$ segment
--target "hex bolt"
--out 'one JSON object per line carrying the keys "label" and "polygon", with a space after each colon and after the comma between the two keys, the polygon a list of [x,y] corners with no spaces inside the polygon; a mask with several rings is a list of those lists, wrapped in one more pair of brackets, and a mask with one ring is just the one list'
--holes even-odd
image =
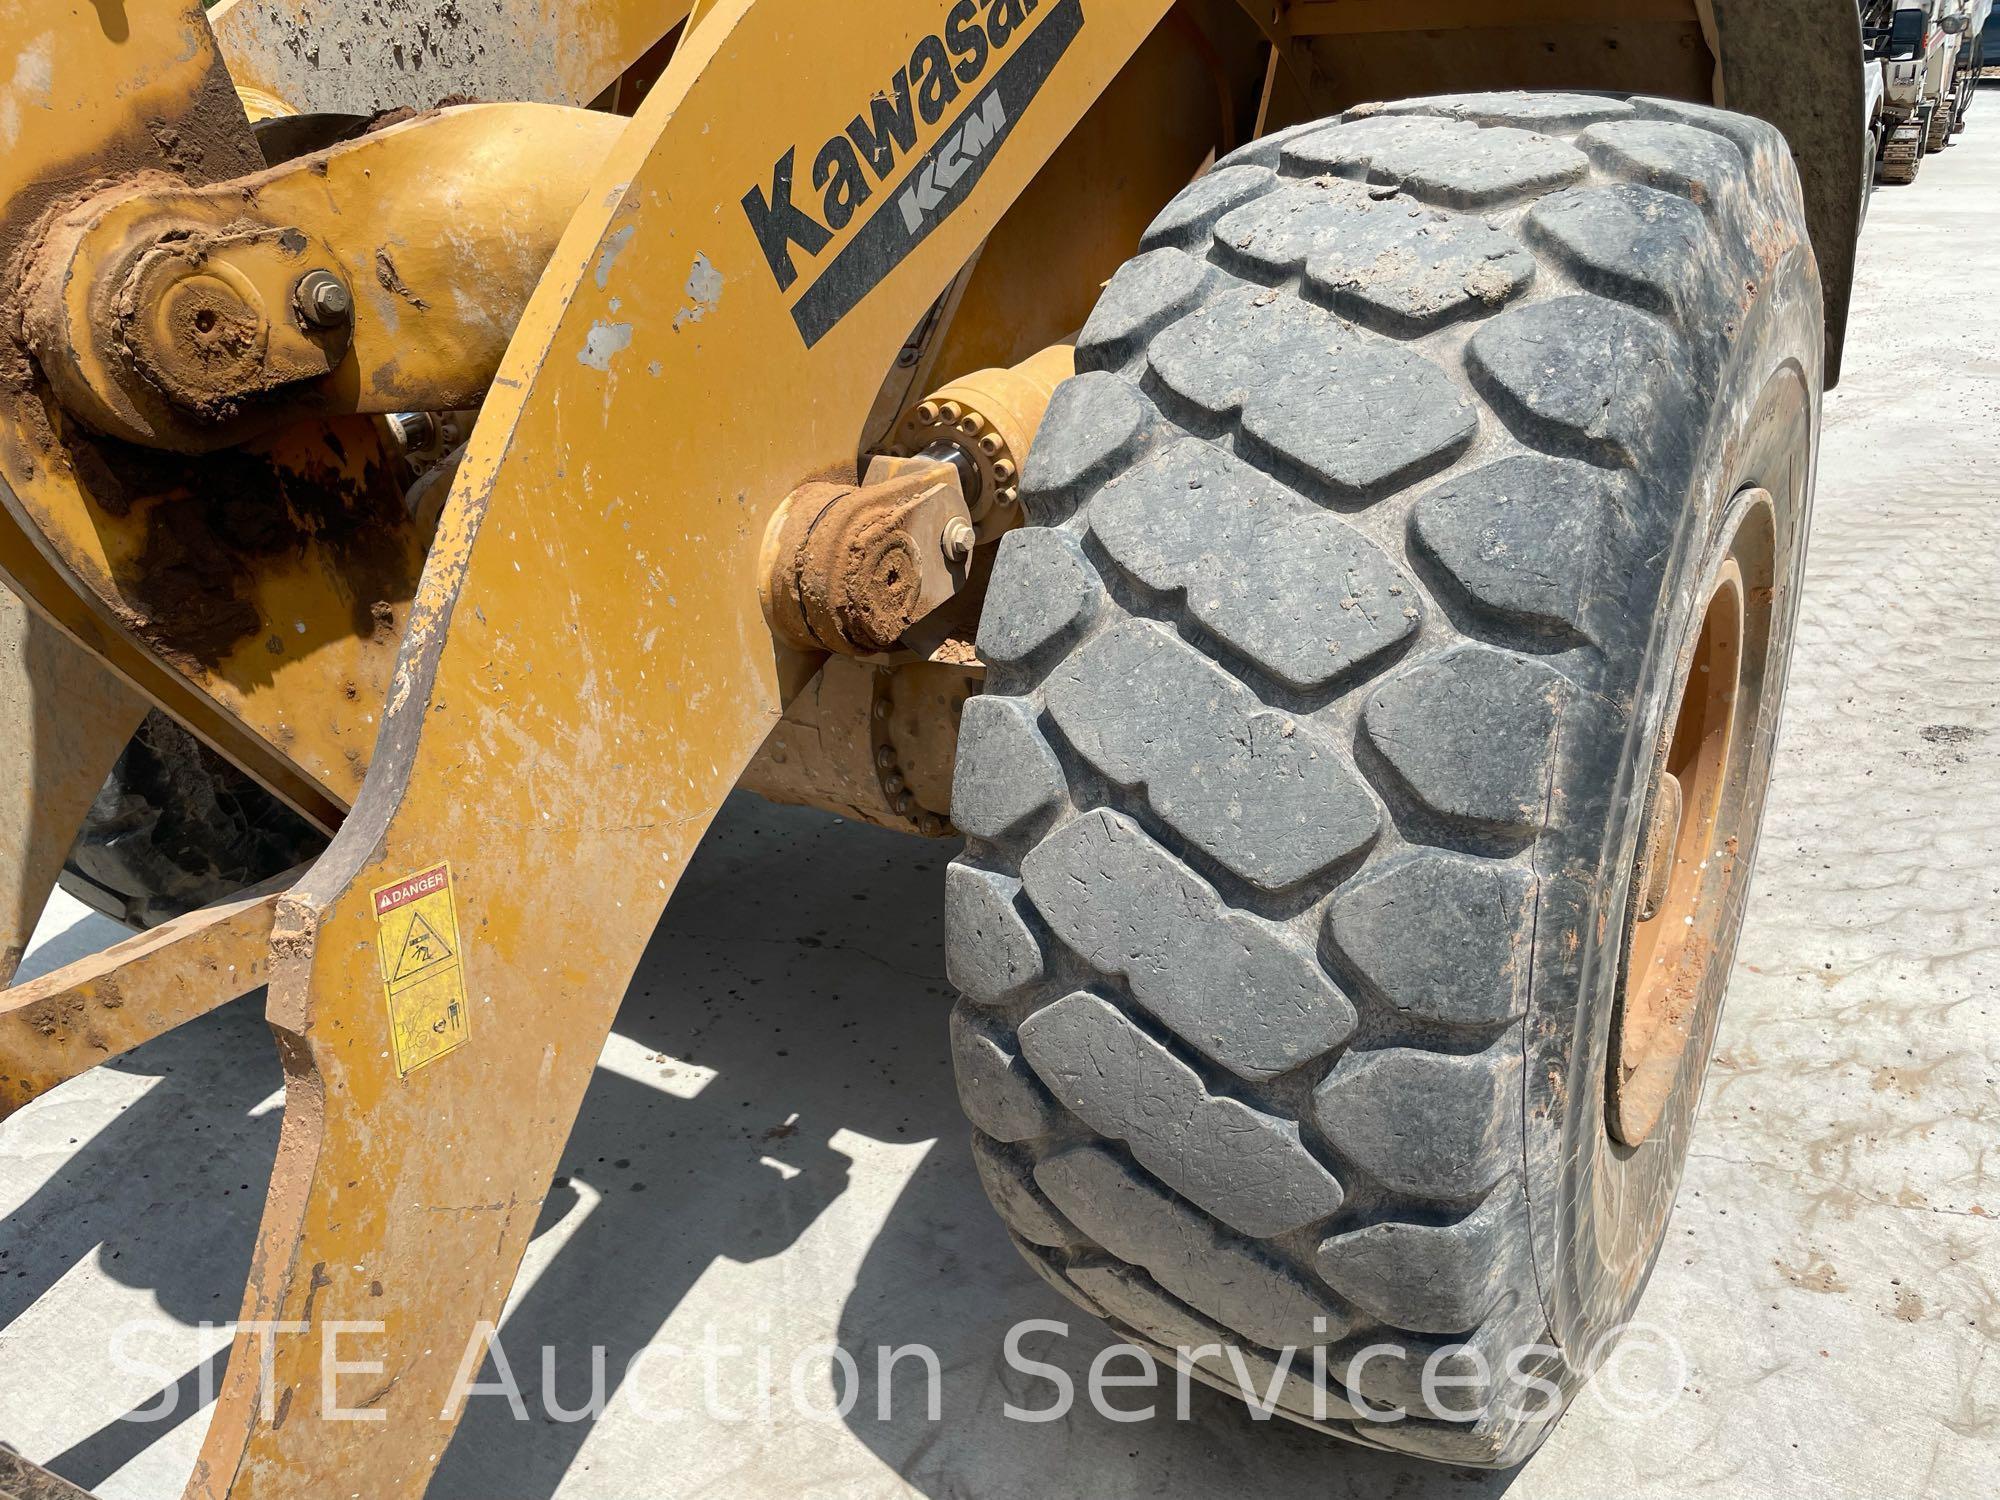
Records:
{"label": "hex bolt", "polygon": [[944,526],[941,536],[942,548],[945,556],[955,561],[962,561],[971,556],[976,540],[976,531],[971,522],[963,518],[954,518]]}
{"label": "hex bolt", "polygon": [[298,283],[295,293],[295,303],[300,314],[309,325],[320,328],[333,328],[347,321],[352,314],[353,302],[349,289],[336,275],[323,269],[315,269],[305,274]]}

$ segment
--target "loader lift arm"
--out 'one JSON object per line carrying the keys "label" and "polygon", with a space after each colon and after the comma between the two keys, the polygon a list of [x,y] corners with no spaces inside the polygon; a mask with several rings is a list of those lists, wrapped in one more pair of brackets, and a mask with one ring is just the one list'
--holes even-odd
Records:
{"label": "loader lift arm", "polygon": [[[275,1386],[313,1400],[329,1328],[344,1318],[383,1321],[380,1383],[349,1398],[378,1405],[408,1440],[385,1444],[364,1425],[267,1420],[255,1357],[239,1349],[191,1493],[206,1496],[281,1493],[266,1477],[309,1470],[374,1496],[419,1493],[442,1439],[426,1441],[463,1352],[433,1332],[496,1319],[612,1015],[671,889],[722,799],[783,710],[784,688],[752,580],[769,515],[805,476],[848,463],[879,372],[991,223],[1156,22],[1164,4],[1049,4],[989,67],[1010,124],[973,189],[871,286],[822,277],[787,299],[747,216],[715,210],[772,181],[771,163],[837,134],[864,99],[852,80],[890,76],[932,32],[930,5],[873,6],[863,27],[839,9],[741,0],[721,8],[680,55],[601,171],[518,331],[449,503],[408,631],[369,783],[327,855],[278,907],[270,1011],[289,1075],[285,1138],[245,1316],[313,1326],[277,1351]],[[372,893],[448,861],[460,888],[471,1040],[404,1077],[385,1050]],[[877,232],[907,240],[904,211],[887,191],[847,243],[873,250]],[[664,407],[676,418],[660,454],[635,455],[623,437]],[[786,75],[785,107],[752,122],[730,104],[768,87],[773,72]],[[446,1154],[415,1146],[448,1119],[457,1148]],[[629,648],[661,628],[676,649],[649,655]],[[826,324],[795,314],[823,286]],[[776,406],[796,418],[773,430],[763,414]],[[953,116],[932,137],[959,139]]]}

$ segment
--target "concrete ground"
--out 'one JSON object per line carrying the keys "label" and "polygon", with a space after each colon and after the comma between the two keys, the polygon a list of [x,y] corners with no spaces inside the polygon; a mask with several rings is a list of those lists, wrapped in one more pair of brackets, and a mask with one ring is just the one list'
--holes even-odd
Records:
{"label": "concrete ground", "polygon": [[[1950,1496],[1993,1493],[2000,1473],[2000,386],[2000,92],[1989,88],[1967,134],[1911,187],[1879,193],[1863,244],[1846,382],[1829,400],[1803,635],[1757,891],[1670,1245],[1641,1309],[1652,1330],[1521,1471],[1486,1476],[1385,1459],[1250,1417],[1241,1405],[1197,1389],[1186,1420],[1119,1425],[1085,1407],[1048,1426],[1007,1420],[1003,1404],[1043,1405],[1052,1388],[1002,1359],[1003,1330],[1025,1318],[1069,1320],[1071,1337],[1037,1336],[1024,1349],[1081,1377],[1106,1338],[1042,1285],[1008,1249],[974,1179],[946,1062],[939,877],[949,851],[742,799],[731,805],[676,897],[619,1019],[501,1336],[529,1418],[514,1421],[504,1395],[479,1395],[431,1493],[454,1500],[729,1497],[1435,1496]],[[237,1303],[281,1114],[277,1067],[252,1000],[61,1089],[0,1128],[0,1437],[110,1500],[178,1494],[204,1428],[203,1375]],[[113,939],[116,930],[58,897],[29,966],[42,971]],[[921,1340],[940,1354],[943,1422],[928,1421],[916,1362],[901,1364],[882,1420],[873,1350]],[[860,1360],[859,1402],[843,1420],[798,1413],[789,1372],[817,1408],[829,1403],[829,1341]],[[547,1404],[586,1405],[593,1345],[615,1373],[654,1351],[593,1423],[555,1420]],[[164,1421],[119,1421],[166,1391],[178,1404]],[[542,1344],[557,1346],[553,1389],[537,1368]]]}

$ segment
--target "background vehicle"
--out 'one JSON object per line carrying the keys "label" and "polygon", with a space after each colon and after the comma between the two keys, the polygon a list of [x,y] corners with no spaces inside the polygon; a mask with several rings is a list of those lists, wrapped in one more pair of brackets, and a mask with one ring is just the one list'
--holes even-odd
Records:
{"label": "background vehicle", "polygon": [[1992,0],[1963,0],[1965,28],[1961,35],[1960,50],[1955,77],[1957,98],[1952,128],[1955,132],[1963,129],[1989,61],[2000,56],[1994,45],[1994,14]]}
{"label": "background vehicle", "polygon": [[1883,182],[1913,181],[1925,154],[1942,148],[1963,124],[1977,81],[1985,25],[1991,11],[1991,0],[1921,0],[1917,4],[1879,0],[1863,7],[1863,27],[1870,53],[1884,62],[1886,141],[1882,148],[1880,174]]}
{"label": "background vehicle", "polygon": [[[1286,1415],[1358,1441],[1489,1466],[1524,1457],[1557,1416],[1483,1377],[1521,1350],[1565,1400],[1636,1300],[1662,1243],[1746,897],[1796,616],[1822,389],[1837,375],[1859,213],[1860,31],[1846,0],[1723,7],[1371,7],[1055,0],[526,4],[347,6],[154,2],[0,17],[0,36],[35,63],[30,128],[0,162],[8,378],[0,383],[0,570],[14,595],[4,708],[26,772],[5,817],[10,950],[148,712],[179,726],[126,761],[150,855],[118,862],[139,921],[297,855],[303,863],[0,998],[0,1109],[266,981],[287,1109],[244,1321],[300,1326],[298,1337],[235,1350],[192,1495],[420,1494],[468,1332],[498,1316],[626,980],[719,801],[737,784],[923,836],[969,840],[947,883],[953,1050],[983,1180],[1022,1253],[1065,1294],[1156,1347],[1229,1344],[1265,1383],[1281,1348],[1327,1349],[1335,1375],[1278,1381]],[[381,1325],[378,1423],[319,1421],[331,1329]],[[189,804],[240,774],[298,815],[298,838],[231,794],[214,849]],[[408,462],[425,417],[477,410],[467,443],[420,477]],[[1458,1415],[1373,1421],[1419,1400],[1426,1367],[1452,1375]]]}
{"label": "background vehicle", "polygon": [[1880,179],[1886,183],[1914,182],[1924,155],[1932,148],[1949,36],[1935,24],[1940,0],[1920,0],[1920,4],[1881,0],[1864,11],[1864,35],[1884,67],[1886,137],[1880,155]]}
{"label": "background vehicle", "polygon": [[1940,87],[1941,108],[1946,116],[1946,134],[1951,135],[1962,131],[1983,70],[1985,33],[1992,11],[1992,0],[1953,0],[1939,21],[1953,40],[1948,70]]}

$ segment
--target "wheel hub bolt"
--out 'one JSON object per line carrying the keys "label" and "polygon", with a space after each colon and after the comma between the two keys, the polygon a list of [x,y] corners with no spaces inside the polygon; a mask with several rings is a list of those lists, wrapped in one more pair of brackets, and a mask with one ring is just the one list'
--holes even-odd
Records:
{"label": "wheel hub bolt", "polygon": [[976,529],[967,519],[955,518],[945,525],[942,534],[942,546],[945,556],[956,561],[961,561],[971,556],[976,540]]}
{"label": "wheel hub bolt", "polygon": [[352,295],[347,286],[331,272],[320,268],[307,273],[299,282],[295,294],[295,300],[299,313],[309,325],[321,328],[334,328],[350,319],[353,308]]}

